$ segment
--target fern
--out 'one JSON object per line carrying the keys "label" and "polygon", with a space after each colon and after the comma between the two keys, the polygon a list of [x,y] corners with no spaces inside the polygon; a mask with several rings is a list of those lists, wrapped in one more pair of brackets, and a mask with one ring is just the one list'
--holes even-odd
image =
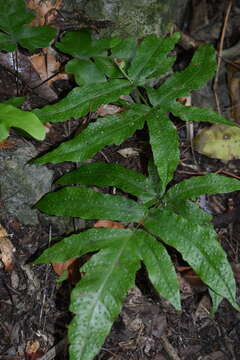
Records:
{"label": "fern", "polygon": [[[68,33],[56,47],[74,57],[67,65],[68,70],[75,75],[78,86],[59,102],[34,111],[42,121],[64,121],[71,117],[79,117],[96,110],[99,105],[110,102],[123,105],[123,113],[99,119],[73,139],[62,144],[54,150],[35,160],[35,163],[74,161],[82,162],[90,158],[105,146],[111,144],[119,144],[147,122],[154,160],[150,164],[148,178],[116,164],[95,163],[85,164],[57,180],[57,184],[64,185],[60,190],[45,195],[36,205],[38,209],[51,215],[78,217],[85,219],[110,219],[124,222],[126,229],[91,229],[66,237],[43,253],[34,263],[62,262],[89,252],[96,252],[82,268],[85,275],[72,292],[70,310],[76,315],[69,326],[70,360],[91,360],[98,352],[114,321],[121,310],[122,303],[129,289],[133,286],[136,272],[142,260],[146,266],[150,280],[160,295],[169,300],[176,309],[181,310],[179,287],[174,267],[164,245],[176,248],[199,276],[209,287],[215,309],[222,298],[226,298],[235,308],[239,309],[235,299],[236,287],[232,270],[211,223],[211,216],[200,209],[192,200],[204,193],[232,192],[240,189],[240,181],[215,174],[194,177],[183,181],[166,191],[166,187],[172,179],[179,161],[178,134],[168,115],[170,112],[186,121],[207,121],[232,125],[228,120],[210,110],[182,106],[175,99],[189,94],[191,90],[200,88],[215,73],[215,50],[209,45],[202,46],[196,52],[189,66],[184,70],[169,76],[158,89],[149,87],[149,79],[161,76],[170,71],[175,56],[168,56],[179,38],[179,33],[163,40],[151,35],[137,45],[134,39],[110,39],[92,40],[88,31],[78,33]],[[136,201],[125,197],[100,193],[88,187],[93,186],[113,186],[135,196]],[[122,95],[137,94],[143,99],[142,87],[147,93],[143,104],[118,99]],[[83,41],[78,43],[78,36]]]}
{"label": "fern", "polygon": [[39,48],[47,47],[50,41],[54,38],[56,34],[56,30],[48,26],[42,26],[34,27],[27,25],[34,19],[34,15],[26,9],[24,0],[0,0],[0,6],[1,10],[0,17],[0,49],[8,51],[12,51],[16,50],[18,45],[33,51]]}

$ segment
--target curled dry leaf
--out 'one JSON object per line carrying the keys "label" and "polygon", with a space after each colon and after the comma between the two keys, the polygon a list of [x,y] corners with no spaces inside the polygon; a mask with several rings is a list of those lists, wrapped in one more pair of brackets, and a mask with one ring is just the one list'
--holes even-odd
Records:
{"label": "curled dry leaf", "polygon": [[44,2],[41,0],[27,0],[27,7],[31,10],[33,10],[36,14],[36,16],[30,24],[32,26],[38,26],[50,24],[55,18],[57,13],[57,10],[59,10],[62,4],[63,0],[54,0],[56,1],[49,0],[45,0]]}
{"label": "curled dry leaf", "polygon": [[124,228],[124,225],[120,224],[120,223],[109,220],[100,220],[98,221],[94,224],[95,229],[96,228]]}
{"label": "curled dry leaf", "polygon": [[8,149],[13,147],[17,144],[16,143],[15,141],[3,140],[4,141],[0,141],[0,150]]}
{"label": "curled dry leaf", "polygon": [[58,263],[53,263],[52,265],[54,270],[56,274],[61,275],[67,270],[69,270],[70,266],[78,259],[76,258],[72,258],[64,262]]}
{"label": "curled dry leaf", "polygon": [[13,254],[15,250],[15,249],[12,244],[8,237],[8,235],[5,229],[0,225],[0,257],[3,264],[4,264],[5,270],[11,270],[13,267]]}
{"label": "curled dry leaf", "polygon": [[43,49],[43,52],[35,54],[30,57],[30,60],[35,70],[39,75],[42,81],[49,79],[47,82],[49,86],[54,82],[57,80],[65,80],[69,79],[69,78],[68,74],[58,72],[60,71],[61,63],[56,60],[55,51],[50,48],[46,48],[48,49]]}
{"label": "curled dry leaf", "polygon": [[117,106],[115,105],[107,104],[103,104],[98,108],[96,112],[97,116],[103,117],[107,115],[113,115],[124,111],[126,110],[122,107]]}

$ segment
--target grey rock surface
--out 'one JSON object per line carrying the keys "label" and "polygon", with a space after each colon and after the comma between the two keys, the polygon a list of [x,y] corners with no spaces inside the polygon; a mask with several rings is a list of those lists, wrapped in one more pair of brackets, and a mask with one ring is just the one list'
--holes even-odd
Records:
{"label": "grey rock surface", "polygon": [[34,225],[38,224],[37,210],[31,208],[44,194],[51,190],[51,186],[54,173],[45,166],[33,165],[26,163],[36,155],[37,153],[33,145],[29,142],[19,137],[16,140],[16,146],[5,150],[0,150],[0,196],[2,205],[0,208],[0,217],[8,215],[15,216],[23,225]]}
{"label": "grey rock surface", "polygon": [[179,24],[189,0],[130,0],[73,0],[64,2],[64,8],[67,10],[84,10],[88,16],[99,20],[111,20],[115,24],[110,28],[100,33],[106,35],[131,36],[142,37],[153,33],[158,36],[162,36],[171,31],[173,23]]}

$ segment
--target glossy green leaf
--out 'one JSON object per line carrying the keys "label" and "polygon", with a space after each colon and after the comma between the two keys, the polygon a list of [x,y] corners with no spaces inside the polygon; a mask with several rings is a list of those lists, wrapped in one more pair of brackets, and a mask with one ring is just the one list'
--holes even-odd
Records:
{"label": "glossy green leaf", "polygon": [[70,311],[76,314],[74,318],[70,324],[68,333],[70,342],[70,356],[71,360],[92,360],[99,351],[114,321],[120,312],[123,301],[128,291],[134,284],[136,271],[140,268],[140,262],[136,254],[134,244],[131,240],[131,236],[127,236],[120,241],[115,241],[113,247],[102,250],[94,256],[82,267],[82,271],[86,274],[72,292],[71,299]]}
{"label": "glossy green leaf", "polygon": [[130,78],[138,83],[144,83],[146,78],[159,76],[170,70],[172,66],[175,59],[174,57],[167,57],[168,53],[174,48],[175,44],[179,41],[180,36],[177,32],[173,36],[166,38],[159,38],[154,35],[150,35],[145,38],[137,49],[136,54],[134,58],[128,71],[128,74]]}
{"label": "glossy green leaf", "polygon": [[227,298],[232,305],[236,307],[236,286],[232,270],[225,253],[218,242],[216,234],[209,226],[205,227],[193,223],[187,219],[168,210],[159,209],[146,219],[144,223],[145,227],[152,233],[158,236],[167,244],[175,248],[181,253],[183,257],[205,283],[214,291],[223,297]]}
{"label": "glossy green leaf", "polygon": [[105,84],[100,83],[87,85],[83,87],[77,87],[72,90],[66,97],[57,103],[53,105],[48,105],[40,109],[34,110],[34,113],[40,118],[43,123],[48,122],[58,122],[67,120],[73,117],[79,118],[85,115],[89,112],[95,111],[100,105],[114,101],[118,99],[122,95],[128,94],[131,91],[132,87],[128,81],[124,80],[112,80],[114,81],[103,83]]}
{"label": "glossy green leaf", "polygon": [[210,45],[203,45],[197,49],[193,57],[191,62],[186,69],[180,72],[177,72],[168,78],[163,85],[158,88],[155,92],[151,92],[151,103],[155,106],[160,105],[162,109],[166,109],[166,111],[169,111],[169,105],[171,108],[171,102],[180,97],[188,96],[190,91],[203,87],[209,79],[213,77],[216,69],[216,56],[214,48]]}
{"label": "glossy green leaf", "polygon": [[21,106],[25,100],[25,97],[13,97],[15,98],[11,98],[2,102],[1,104],[10,105],[17,107],[21,107]]}
{"label": "glossy green leaf", "polygon": [[43,140],[45,136],[45,129],[40,121],[37,116],[30,112],[23,111],[13,106],[4,103],[0,103],[0,141],[4,140],[8,136],[8,132],[11,127],[19,128],[23,130],[29,134],[33,137],[38,140]]}
{"label": "glossy green leaf", "polygon": [[109,58],[95,58],[94,60],[97,68],[107,76],[112,79],[123,78],[123,74],[122,73],[118,67],[114,62],[112,58],[108,57]]}
{"label": "glossy green leaf", "polygon": [[181,310],[179,286],[175,270],[170,257],[167,252],[164,246],[149,234],[142,230],[138,230],[136,233],[138,253],[141,259],[146,266],[150,280],[159,294],[169,301],[176,309]]}
{"label": "glossy green leaf", "polygon": [[213,315],[215,314],[218,308],[218,307],[223,299],[224,298],[216,293],[217,292],[212,291],[209,287],[208,291],[212,301],[212,305],[210,314]]}
{"label": "glossy green leaf", "polygon": [[195,198],[203,194],[208,194],[225,193],[240,190],[240,181],[236,179],[216,174],[207,174],[207,175],[191,177],[190,179],[184,180],[174,186],[170,188],[165,197],[167,201],[181,202],[191,198]]}
{"label": "glossy green leaf", "polygon": [[76,32],[69,32],[55,45],[59,50],[63,52],[71,55],[80,59],[89,59],[90,57],[107,56],[106,50],[110,49],[115,46],[119,44],[122,40],[116,37],[108,38],[96,39],[92,39],[90,30],[83,30]]}
{"label": "glossy green leaf", "polygon": [[147,119],[147,123],[149,128],[150,142],[152,147],[154,162],[157,167],[158,171],[162,184],[162,191],[164,191],[167,184],[172,178],[178,164],[180,155],[179,152],[179,147],[178,136],[176,128],[165,114],[155,109],[150,115]]}
{"label": "glossy green leaf", "polygon": [[0,48],[7,51],[13,51],[17,48],[17,44],[19,44],[23,47],[27,48],[33,51],[39,48],[46,47],[48,46],[50,41],[55,37],[57,30],[52,28],[48,26],[41,26],[37,27],[27,26],[26,24],[30,23],[33,19],[34,15],[26,8],[24,0],[0,0],[0,6],[1,10],[0,19],[0,29],[5,33],[0,35]]}
{"label": "glossy green leaf", "polygon": [[51,41],[56,36],[57,30],[51,27],[47,26],[40,26],[36,27],[30,26],[24,26],[18,34],[16,35],[17,39],[21,46],[30,50],[33,51],[39,48],[44,48],[48,46]]}
{"label": "glossy green leaf", "polygon": [[138,221],[145,215],[146,208],[134,201],[117,195],[110,195],[97,192],[89,188],[77,187],[66,187],[58,191],[50,193],[44,196],[36,205],[38,209],[52,215],[74,217],[79,217],[85,219],[107,219],[125,221],[127,222]]}
{"label": "glossy green leaf", "polygon": [[206,109],[190,106],[185,106],[181,104],[176,102],[172,102],[169,106],[169,111],[171,112],[177,117],[181,118],[181,120],[188,121],[207,122],[223,124],[231,126],[235,126],[237,125],[233,122],[227,119],[221,115],[210,109]]}
{"label": "glossy green leaf", "polygon": [[90,229],[77,234],[72,235],[65,238],[44,251],[41,256],[37,258],[34,262],[35,264],[50,263],[64,262],[71,258],[78,257],[86,253],[96,251],[112,246],[115,241],[119,242],[123,237],[132,235],[132,231],[127,229],[108,229],[101,228],[97,229]]}
{"label": "glossy green leaf", "polygon": [[124,168],[121,164],[113,164],[97,162],[92,163],[83,165],[79,168],[70,172],[59,178],[55,183],[64,185],[77,184],[85,185],[108,186],[113,186],[141,198],[144,202],[152,199],[156,196],[156,194],[153,188],[150,184],[147,178],[140,173],[134,171],[129,169]]}
{"label": "glossy green leaf", "polygon": [[124,139],[130,137],[137,129],[141,129],[144,124],[146,110],[149,109],[143,105],[132,106],[133,108],[119,115],[112,115],[105,118],[98,119],[95,123],[90,124],[87,128],[73,139],[62,144],[59,147],[34,161],[37,164],[50,162],[55,163],[66,161],[74,161],[78,162],[86,160],[94,155],[106,145],[117,144],[121,144]]}
{"label": "glossy green leaf", "polygon": [[70,61],[69,61],[65,69],[67,72],[73,74],[76,82],[80,85],[86,85],[104,82],[107,80],[104,74],[104,72],[100,71],[96,65],[96,64],[90,61],[79,59],[74,59]]}
{"label": "glossy green leaf", "polygon": [[119,43],[111,49],[111,56],[113,56],[115,58],[122,60],[128,60],[134,56],[136,51],[137,43],[137,39],[133,38],[123,38],[125,39],[121,39]]}
{"label": "glossy green leaf", "polygon": [[207,226],[211,222],[212,218],[212,215],[206,212],[200,208],[198,204],[189,200],[182,200],[184,201],[174,202],[173,202],[167,205],[168,209],[183,217],[184,217],[193,223],[197,223],[198,224]]}

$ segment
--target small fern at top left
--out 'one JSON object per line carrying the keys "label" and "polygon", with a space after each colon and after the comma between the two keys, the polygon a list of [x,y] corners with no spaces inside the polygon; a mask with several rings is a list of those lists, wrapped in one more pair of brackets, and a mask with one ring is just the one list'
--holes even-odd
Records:
{"label": "small fern at top left", "polygon": [[56,29],[48,26],[39,26],[35,27],[27,25],[36,17],[26,8],[24,0],[0,0],[0,10],[1,8],[0,17],[0,50],[4,50],[10,52],[16,50],[18,45],[29,50],[34,51],[39,48],[43,48],[48,46],[50,41],[55,37],[56,33]]}

